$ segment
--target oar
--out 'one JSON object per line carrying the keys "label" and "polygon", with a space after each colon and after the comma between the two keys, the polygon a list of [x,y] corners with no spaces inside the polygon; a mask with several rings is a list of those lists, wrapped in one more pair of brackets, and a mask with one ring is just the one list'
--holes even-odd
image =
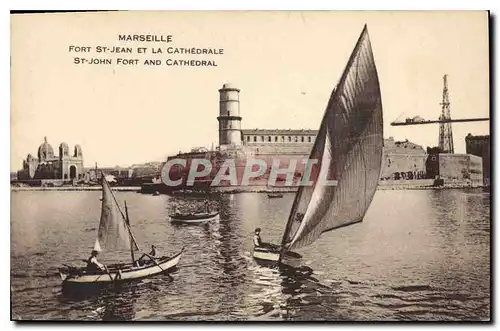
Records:
{"label": "oar", "polygon": [[115,278],[114,280],[112,276],[111,275],[111,274],[108,269],[107,266],[104,266],[105,270],[113,283],[115,282]]}
{"label": "oar", "polygon": [[158,266],[162,271],[162,272],[166,272],[165,271],[158,263],[155,258],[150,255],[146,253],[143,254],[147,256],[156,264],[154,265]]}

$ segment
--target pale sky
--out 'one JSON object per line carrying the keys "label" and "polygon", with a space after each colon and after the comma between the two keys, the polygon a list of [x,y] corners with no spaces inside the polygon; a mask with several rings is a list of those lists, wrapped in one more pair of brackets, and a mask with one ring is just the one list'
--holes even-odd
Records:
{"label": "pale sky", "polygon": [[[58,155],[58,145],[64,141],[73,149],[75,144],[81,144],[86,167],[97,163],[102,166],[126,165],[164,159],[180,150],[187,151],[193,147],[217,145],[218,135],[219,88],[228,81],[240,88],[242,128],[317,129],[332,89],[340,77],[364,24],[367,24],[380,81],[384,116],[384,136],[401,140],[406,139],[424,146],[437,146],[439,125],[391,127],[389,123],[396,119],[419,115],[427,119],[438,119],[441,110],[442,76],[448,74],[452,118],[489,117],[488,12],[174,12],[112,12],[100,13],[11,15],[11,100],[11,171],[19,170],[28,153],[35,155],[45,135]],[[176,59],[215,60],[218,67],[162,67],[73,64],[73,57],[106,57],[93,51],[98,45],[134,47],[189,47],[224,48],[224,55],[175,55]],[[465,134],[489,134],[489,122],[453,123],[455,153],[465,153]],[[118,34],[143,34],[172,35],[174,43],[118,42]],[[112,58],[167,59],[175,56],[167,55],[115,54],[106,56]],[[69,45],[94,47],[90,54],[68,52]]]}

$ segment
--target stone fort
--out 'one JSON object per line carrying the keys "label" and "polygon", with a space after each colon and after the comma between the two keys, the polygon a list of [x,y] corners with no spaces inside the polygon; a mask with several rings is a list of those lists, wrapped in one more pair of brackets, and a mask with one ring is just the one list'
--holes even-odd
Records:
{"label": "stone fort", "polygon": [[[240,111],[239,89],[230,84],[224,84],[219,91],[219,114],[217,118],[219,125],[219,146],[214,150],[209,150],[205,148],[194,148],[188,153],[180,153],[167,159],[181,158],[186,159],[189,166],[191,160],[201,158],[210,159],[213,164],[221,164],[226,158],[232,158],[236,160],[236,166],[244,167],[244,159],[249,158],[265,159],[269,166],[276,158],[281,159],[280,168],[286,168],[292,159],[297,160],[297,174],[299,178],[304,169],[301,160],[308,158],[316,137],[318,130],[302,129],[242,129],[242,117]],[[420,179],[425,177],[427,153],[421,146],[408,141],[395,141],[392,137],[384,140],[384,149],[381,179]],[[171,174],[173,179],[176,172],[183,177],[188,174],[180,168],[172,167]],[[215,168],[210,175],[205,178],[208,182],[217,172],[217,168]],[[265,173],[263,179],[267,178]]]}

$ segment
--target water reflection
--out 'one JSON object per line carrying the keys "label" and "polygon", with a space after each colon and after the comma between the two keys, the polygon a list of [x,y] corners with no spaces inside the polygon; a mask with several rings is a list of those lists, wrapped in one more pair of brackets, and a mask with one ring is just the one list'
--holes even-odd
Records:
{"label": "water reflection", "polygon": [[133,320],[135,317],[135,304],[139,296],[140,296],[137,283],[133,285],[128,286],[118,291],[109,292],[109,294],[102,297],[98,300],[104,303],[104,309],[101,318],[105,321],[120,321]]}
{"label": "water reflection", "polygon": [[[201,225],[186,226],[170,224],[168,216],[174,202],[194,211],[203,208],[203,200],[180,197],[169,198],[117,192],[120,202],[126,198],[133,221],[134,232],[143,245],[158,244],[163,255],[173,254],[185,247],[178,269],[172,280],[162,275],[145,280],[121,291],[101,292],[95,296],[78,299],[65,298],[60,295],[60,278],[54,272],[62,261],[78,261],[95,238],[95,228],[100,206],[90,214],[87,200],[97,200],[96,192],[81,192],[65,196],[73,207],[70,211],[60,204],[60,196],[45,192],[18,193],[12,196],[12,310],[14,316],[37,319],[104,320],[246,320],[250,319],[267,320],[404,320],[425,319],[430,320],[479,319],[489,317],[489,244],[490,234],[489,193],[471,190],[423,191],[378,191],[363,223],[325,234],[314,244],[297,252],[303,256],[301,269],[285,270],[258,266],[252,257],[252,235],[255,227],[262,227],[264,240],[279,244],[294,195],[287,195],[282,199],[267,199],[267,195],[248,193],[218,196],[211,201],[220,209],[220,220]],[[103,259],[116,259],[111,253],[105,252]],[[23,236],[32,225],[33,235]],[[27,200],[33,206],[24,209]]]}

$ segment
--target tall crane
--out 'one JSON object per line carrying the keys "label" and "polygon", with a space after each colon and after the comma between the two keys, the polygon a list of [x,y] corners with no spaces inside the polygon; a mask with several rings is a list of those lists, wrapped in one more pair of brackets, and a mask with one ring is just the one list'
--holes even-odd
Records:
{"label": "tall crane", "polygon": [[[438,146],[440,150],[444,153],[449,153],[453,154],[454,152],[453,136],[452,131],[452,126],[451,122],[447,122],[443,123],[440,123],[439,134],[439,141]],[[451,119],[450,110],[450,104],[449,99],[447,79],[446,73],[443,77],[443,92],[441,105],[442,109],[440,117],[440,120],[446,120]]]}
{"label": "tall crane", "polygon": [[438,120],[425,120],[418,116],[412,118],[408,118],[403,122],[393,121],[390,126],[416,125],[438,123],[440,124],[439,133],[439,139],[438,146],[442,153],[454,153],[453,137],[451,123],[456,122],[466,122],[489,121],[489,118],[473,118],[451,119],[450,110],[450,104],[448,91],[447,74],[443,75],[443,92],[441,106],[441,114]]}

